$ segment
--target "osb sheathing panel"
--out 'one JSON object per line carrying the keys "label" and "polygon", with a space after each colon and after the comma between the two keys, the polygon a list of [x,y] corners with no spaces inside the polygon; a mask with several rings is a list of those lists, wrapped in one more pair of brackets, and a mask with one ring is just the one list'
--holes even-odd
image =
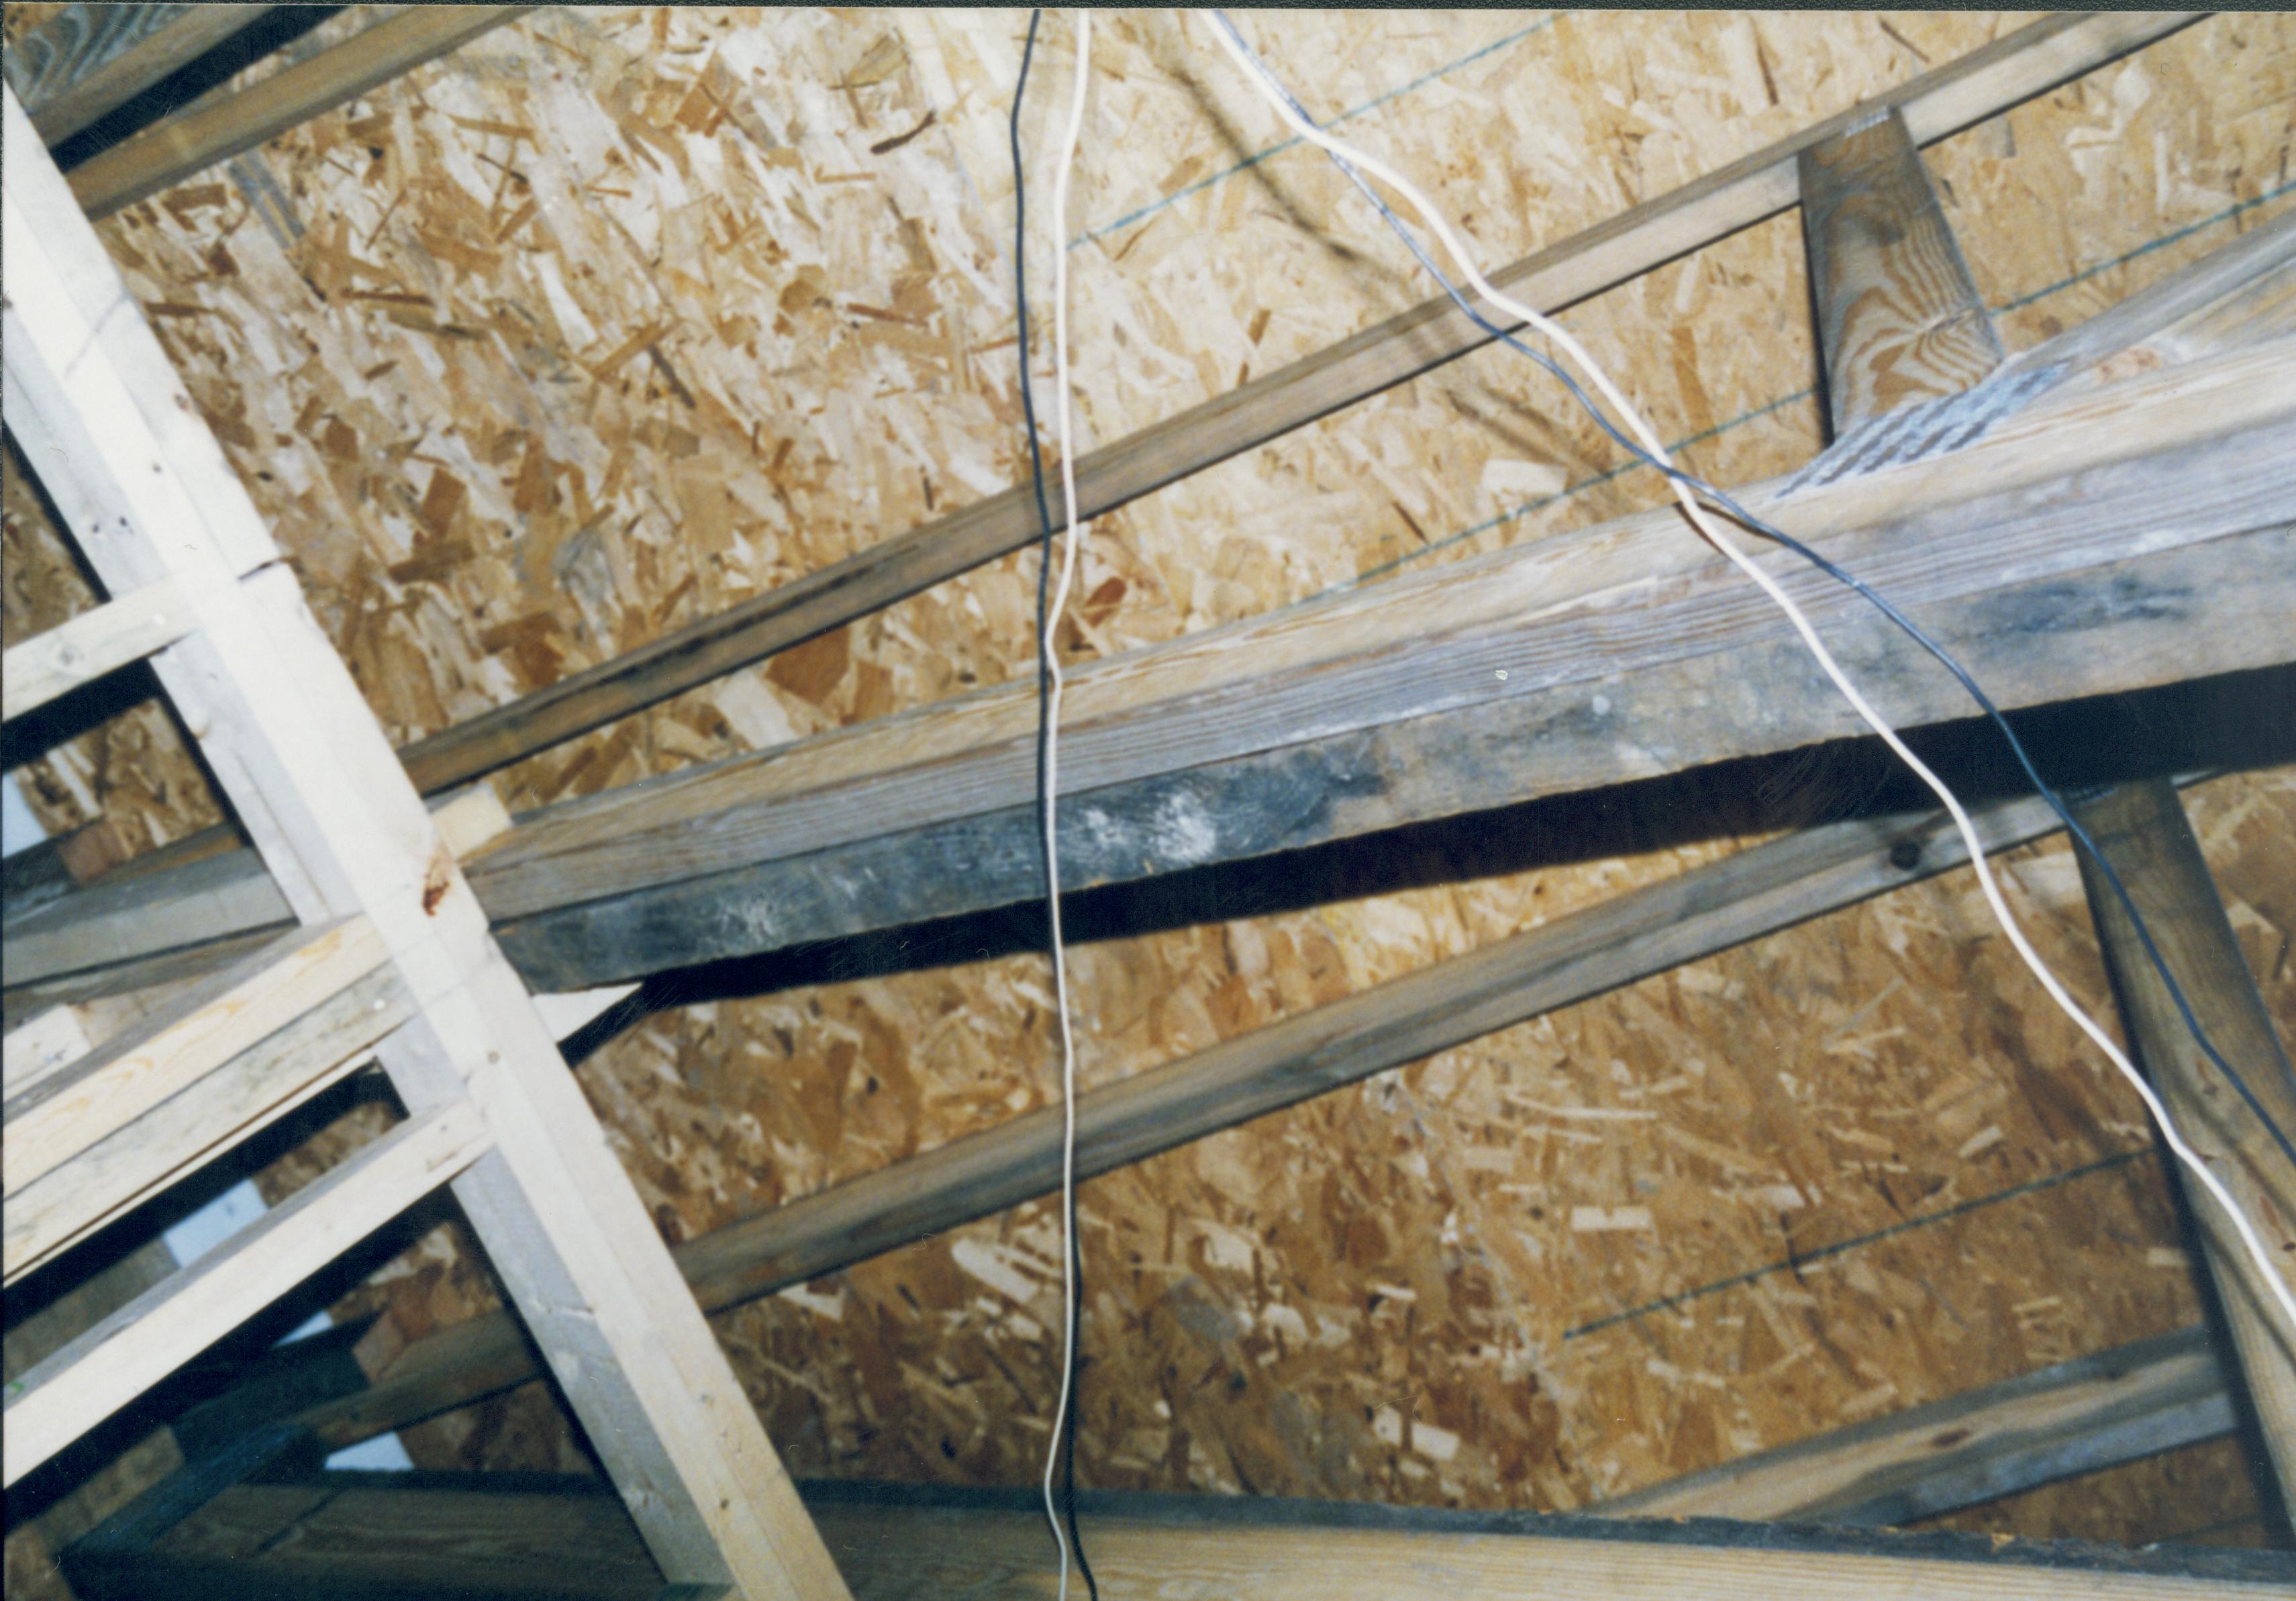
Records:
{"label": "osb sheathing panel", "polygon": [[[1021,475],[1004,120],[1023,19],[1004,14],[546,11],[106,224],[104,233],[394,738],[423,733],[996,490]],[[1087,1483],[1567,1506],[2189,1320],[2196,1306],[2135,1111],[2002,953],[1966,880],[1949,878],[1521,1028],[1086,1187]],[[1311,108],[1417,173],[1496,262],[1570,233],[2016,26],[2017,17],[1289,14],[1248,26]],[[1103,17],[1070,233],[1081,435],[1113,440],[1422,298],[1376,221],[1314,153],[1295,149],[1230,173],[1278,134],[1191,22],[1133,12]],[[1113,650],[1284,604],[1401,560],[1439,560],[1648,504],[1656,494],[1515,361],[1485,353],[1097,522],[1085,555],[1078,651]],[[1044,964],[1013,958],[657,1017],[583,1071],[665,1231],[689,1235],[1040,1105],[1052,1088]],[[2019,347],[2080,319],[2272,214],[2285,182],[2296,34],[2284,18],[2220,17],[1930,153],[1980,287]],[[1052,1398],[1057,1255],[1048,1208],[1029,1207],[738,1313],[719,1327],[799,1471],[1021,1483],[1031,1475]],[[1714,856],[1726,840],[1112,943],[1077,954],[1085,1082],[1117,1077]],[[504,794],[522,808],[1003,680],[1026,664],[1033,561],[1014,558],[512,772]],[[1794,466],[1818,443],[1799,222],[1782,217],[1601,298],[1567,318],[1642,402],[1702,471],[1739,481]],[[2284,1019],[2292,780],[2285,773],[2204,791],[2204,838]],[[567,1449],[536,1393],[425,1431],[426,1459],[562,1465]],[[2047,952],[2092,1003],[2103,997],[2069,857],[2043,847],[2012,875]],[[478,1270],[439,1234],[373,1292],[414,1334],[487,1298]],[[1048,298],[1052,125],[1070,65],[1065,22],[1050,22],[1025,123],[1040,233],[1032,286]],[[2032,1191],[1785,1273],[1771,1263],[2030,1184]],[[1620,1312],[1752,1272],[1669,1311],[1591,1328]]]}

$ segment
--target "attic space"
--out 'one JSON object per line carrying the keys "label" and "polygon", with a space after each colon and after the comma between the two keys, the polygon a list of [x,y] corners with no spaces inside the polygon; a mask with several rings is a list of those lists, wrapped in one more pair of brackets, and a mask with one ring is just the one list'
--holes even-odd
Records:
{"label": "attic space", "polygon": [[2296,19],[2285,12],[1145,11],[9,3],[4,452],[7,1601],[129,1597],[1545,1597],[2296,1594]]}

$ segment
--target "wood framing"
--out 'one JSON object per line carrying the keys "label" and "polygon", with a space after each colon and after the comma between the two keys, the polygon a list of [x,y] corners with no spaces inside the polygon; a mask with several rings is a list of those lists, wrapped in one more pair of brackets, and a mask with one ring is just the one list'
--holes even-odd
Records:
{"label": "wood framing", "polygon": [[171,75],[276,8],[266,4],[74,4],[64,7],[9,48],[7,78],[37,132],[53,146]]}
{"label": "wood framing", "polygon": [[1802,151],[1798,170],[1829,413],[1835,436],[1900,406],[1960,393],[1983,380],[2005,357],[2002,347],[1939,204],[1902,113],[1893,108],[1884,116]]}
{"label": "wood framing", "polygon": [[78,617],[38,638],[8,649],[0,665],[0,715],[11,721],[84,684],[145,657],[183,637],[189,626],[180,595],[169,583],[162,581]]}
{"label": "wood framing", "polygon": [[89,218],[99,218],[262,143],[462,45],[530,7],[449,4],[380,7],[389,14],[355,37],[242,90],[165,120],[76,167],[69,177],[72,192]]}
{"label": "wood framing", "polygon": [[[381,1057],[417,1129],[472,1125],[484,1151],[454,1186],[666,1572],[678,1581],[734,1585],[749,1597],[839,1596],[843,1589],[747,1403],[525,990],[500,957],[455,862],[223,456],[12,94],[5,103],[6,367],[8,424],[106,587],[121,593],[165,577],[178,584],[198,627],[154,662],[298,919],[310,925],[357,917],[370,922],[412,996],[415,1015],[381,1044]],[[26,1448],[46,1446],[87,1413],[102,1389],[59,1366],[55,1383],[15,1404],[56,1395],[54,1422],[22,1430]],[[111,1364],[137,1377],[151,1365]]]}
{"label": "wood framing", "polygon": [[[2274,1554],[2203,1549],[2128,1553],[2070,1542],[1997,1541],[1981,1536],[1796,1530],[1706,1519],[1682,1523],[1608,1522],[1589,1517],[1084,1491],[1078,1517],[1103,1594],[1501,1601],[1577,1601],[1585,1596],[1783,1601],[1856,1595],[1983,1601],[2078,1594],[2102,1601],[2285,1594],[2291,1564]],[[86,1601],[163,1592],[186,1600],[285,1601],[320,1590],[385,1601],[464,1601],[521,1592],[545,1562],[580,1575],[591,1601],[654,1601],[664,1593],[608,1498],[539,1474],[300,1474],[224,1488],[196,1507],[125,1514],[67,1554],[67,1571]],[[1037,1595],[1046,1584],[1042,1515],[1024,1492],[818,1483],[805,1487],[808,1503],[860,1601],[934,1594]]]}
{"label": "wood framing", "polygon": [[[2179,800],[2172,788],[2155,781],[2120,785],[2076,806],[2077,815],[2119,875],[2206,1033],[2284,1130],[2296,1130],[2296,1078],[2246,964]],[[2153,1082],[2186,1140],[2213,1167],[2280,1262],[2296,1254],[2296,1171],[2223,1074],[2203,1058],[2103,873],[2084,853],[2082,875],[2133,1053]],[[2258,1267],[2217,1204],[2193,1183],[2183,1188],[2285,1508],[2296,1497],[2296,1336],[2277,1315]]]}
{"label": "wood framing", "polygon": [[[427,793],[492,771],[843,625],[1034,542],[1039,533],[1029,490],[1019,485],[776,589],[409,746],[402,754],[418,787]],[[1926,144],[1998,113],[2189,24],[2199,12],[2055,13],[1882,95],[1489,274],[1502,291],[1554,313],[1794,206],[1799,197],[1797,163],[1801,152],[1886,110],[1899,113],[1916,141]],[[1439,295],[1410,311],[1077,461],[1079,514],[1089,519],[1488,345],[1492,337]]]}
{"label": "wood framing", "polygon": [[10,1383],[5,1410],[5,1482],[12,1485],[53,1454],[478,1159],[493,1142],[484,1120],[468,1101],[455,1101],[415,1117],[354,1155],[223,1246],[187,1265]]}
{"label": "wood framing", "polygon": [[[90,1583],[250,1597],[320,1582],[349,1593],[447,1595],[576,1551],[597,1595],[868,1596],[1036,1585],[1046,1561],[1038,1510],[1013,1498],[817,1491],[801,1502],[703,1318],[1048,1192],[1059,1178],[1059,1115],[1040,1111],[668,1250],[553,1042],[666,969],[1018,904],[1040,895],[1033,686],[1019,682],[511,821],[486,789],[434,814],[422,799],[851,621],[1031,541],[1034,505],[1009,490],[395,754],[86,222],[257,143],[525,9],[400,8],[350,42],[58,175],[12,94],[6,99],[7,421],[114,601],[9,653],[9,716],[144,656],[192,728],[252,848],[213,838],[8,920],[10,1008],[166,981],[140,1029],[94,1051],[72,1012],[45,1013],[7,1058],[6,1280],[13,1285],[375,1056],[409,1115],[224,1249],[157,1284],[9,1385],[10,1484],[422,1194],[451,1182],[517,1307],[413,1343],[371,1386],[309,1405],[256,1443],[348,1443],[550,1372],[584,1425],[636,1527],[602,1497],[497,1498],[460,1485],[242,1483],[83,1555]],[[1835,449],[1740,497],[1892,596],[2016,708],[2296,662],[2296,216],[2014,362],[2003,353],[1924,171],[1919,148],[2184,25],[2193,12],[2056,15],[1494,275],[1548,308],[1568,306],[1797,203],[1805,206]],[[1767,601],[1663,511],[1350,592],[1076,671],[1064,721],[1063,891],[1217,864],[1860,734]],[[1919,1516],[2228,1431],[2237,1396],[2200,1330],[2186,1329],[1718,1467],[1572,1519],[1198,1506],[1094,1497],[1086,1528],[1105,1582],[1263,1596],[1959,1596],[2296,1594],[2296,1564],[2255,1556],[2184,1559],[1631,1520],[1641,1512],[1878,1522]],[[1898,815],[1812,828],[1079,1098],[1076,1172],[1094,1175],[1964,862],[1941,818]],[[1441,299],[1079,461],[1086,512],[1104,511],[1480,347],[1488,338]],[[2224,1033],[2296,1123],[2295,1086],[2166,779],[2089,804]],[[2279,1240],[2296,1213],[2259,1130],[2194,1061],[2110,905],[2098,902],[2114,980],[2139,1050]],[[1969,715],[1963,691],[1857,599],[1775,550],[1767,561],[1891,721],[1909,728]],[[2210,1247],[2284,1482],[2296,1467],[2296,1355],[2231,1256]],[[1989,848],[2041,837],[2060,825],[2036,800],[1976,809]],[[192,28],[159,7],[131,29]]]}

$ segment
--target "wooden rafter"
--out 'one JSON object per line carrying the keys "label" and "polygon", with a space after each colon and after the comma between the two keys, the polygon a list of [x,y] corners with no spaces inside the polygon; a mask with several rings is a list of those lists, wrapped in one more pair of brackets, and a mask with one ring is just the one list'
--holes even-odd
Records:
{"label": "wooden rafter", "polygon": [[[165,578],[178,584],[196,626],[153,662],[299,923],[365,922],[398,972],[414,1014],[377,1047],[409,1120],[373,1147],[373,1164],[452,1186],[666,1573],[681,1581],[734,1586],[745,1597],[839,1597],[843,1585],[604,1134],[564,1067],[547,1025],[491,939],[448,839],[416,796],[255,510],[12,93],[4,103],[5,371],[8,425],[104,586],[119,594]],[[56,1355],[8,1407],[11,1479],[33,1450],[47,1451],[211,1339],[334,1252],[408,1198],[406,1183],[318,1181],[308,1209],[275,1212],[275,1229],[217,1264],[186,1267],[131,1311]],[[269,1246],[276,1266],[245,1254]]]}
{"label": "wooden rafter", "polygon": [[7,78],[38,134],[53,146],[166,78],[277,7],[254,4],[68,4],[9,48]]}

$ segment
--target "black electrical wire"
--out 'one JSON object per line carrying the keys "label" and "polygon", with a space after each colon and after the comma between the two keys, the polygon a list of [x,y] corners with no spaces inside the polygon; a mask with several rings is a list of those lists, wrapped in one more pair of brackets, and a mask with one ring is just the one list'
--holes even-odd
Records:
{"label": "black electrical wire", "polygon": [[[1015,227],[1014,250],[1019,375],[1028,455],[1041,529],[1040,558],[1036,601],[1038,705],[1035,808],[1048,899],[1059,894],[1056,857],[1047,827],[1052,645],[1049,630],[1049,571],[1054,557],[1055,532],[1047,498],[1029,370],[1029,347],[1026,268],[1025,180],[1020,127],[1022,100],[1042,12],[1033,9],[1012,103],[1009,131],[1014,184]],[[1070,1306],[1063,1356],[1070,1369],[1066,1410],[1061,1421],[1063,1442],[1063,1510],[1071,1546],[1092,1601],[1100,1601],[1096,1581],[1086,1555],[1075,1508],[1076,1423],[1081,1373],[1078,1353],[1084,1300],[1083,1268],[1073,1188],[1063,1192],[1064,1228],[1075,1293]]]}
{"label": "black electrical wire", "polygon": [[[1573,378],[1555,361],[1482,315],[1352,164],[1328,150],[1332,161],[1352,180],[1464,314],[1495,339],[1533,361],[1557,380],[1611,439],[1640,462],[1717,504],[1744,526],[1779,544],[1860,595],[1956,678],[2001,734],[2029,780],[2110,886],[2198,1048],[2230,1082],[2294,1166],[2296,1145],[2210,1039],[2116,869],[2037,768],[2027,749],[1996,704],[1956,658],[1872,586],[1805,543],[1751,513],[1731,495],[1656,457],[1620,429]],[[1243,40],[1224,12],[1213,12],[1218,21],[1303,121],[1320,127]]]}

